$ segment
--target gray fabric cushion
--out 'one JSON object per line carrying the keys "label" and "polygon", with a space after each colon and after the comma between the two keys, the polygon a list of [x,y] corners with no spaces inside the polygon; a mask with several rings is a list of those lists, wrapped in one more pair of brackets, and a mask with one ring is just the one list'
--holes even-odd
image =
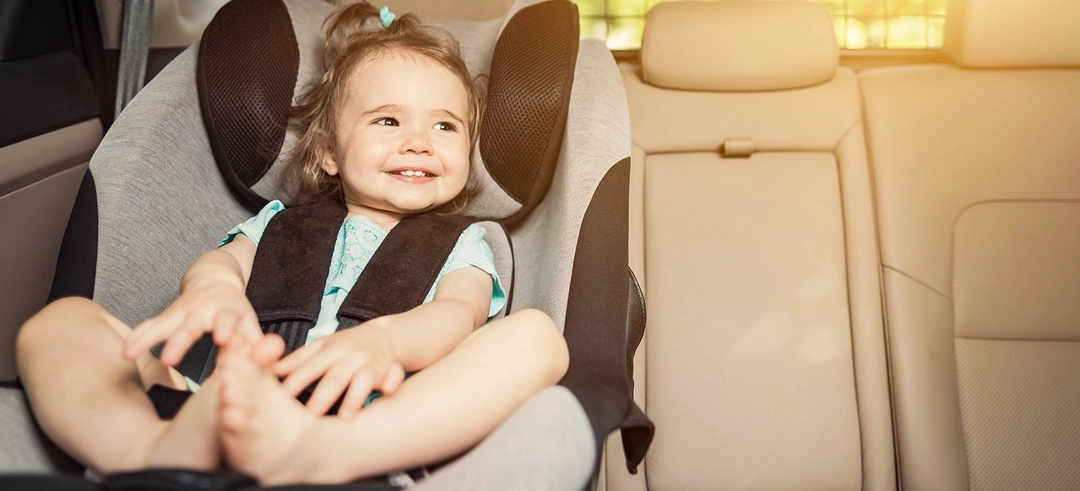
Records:
{"label": "gray fabric cushion", "polygon": [[117,119],[92,158],[90,168],[94,175],[98,196],[99,237],[94,299],[124,322],[132,324],[158,313],[176,296],[181,275],[200,254],[216,246],[226,231],[251,215],[229,194],[214,162],[202,123],[194,81],[195,46],[181,54],[143,89]]}
{"label": "gray fabric cushion", "polygon": [[589,481],[597,455],[588,418],[574,396],[564,387],[552,387],[533,397],[468,454],[437,472],[414,488],[418,491],[447,489],[476,490],[583,490]]}
{"label": "gray fabric cushion", "polygon": [[0,442],[0,474],[11,473],[74,473],[79,471],[78,465],[65,455],[42,434],[35,424],[22,390],[12,387],[0,387]]}

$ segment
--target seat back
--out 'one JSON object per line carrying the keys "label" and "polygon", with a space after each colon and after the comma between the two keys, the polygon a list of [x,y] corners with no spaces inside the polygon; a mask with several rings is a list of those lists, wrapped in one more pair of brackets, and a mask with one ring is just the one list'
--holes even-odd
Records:
{"label": "seat back", "polygon": [[949,2],[944,49],[954,63],[866,70],[860,74],[875,181],[902,487],[910,489],[1080,489],[1080,295],[1080,103],[1080,3],[1069,0],[1018,2],[1006,0],[968,0]]}
{"label": "seat back", "polygon": [[640,64],[621,65],[630,108],[632,137],[631,263],[644,286],[649,311],[642,365],[636,378],[639,399],[659,429],[646,463],[645,483],[608,471],[607,489],[679,490],[696,489],[894,489],[895,482],[876,246],[857,83],[853,71],[838,67],[838,49],[827,7],[813,2],[732,1],[709,3],[663,3],[652,9],[647,17]]}

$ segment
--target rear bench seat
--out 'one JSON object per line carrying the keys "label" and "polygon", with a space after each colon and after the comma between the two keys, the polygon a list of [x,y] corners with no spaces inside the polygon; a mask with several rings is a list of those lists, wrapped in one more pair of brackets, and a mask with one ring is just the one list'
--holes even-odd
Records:
{"label": "rear bench seat", "polygon": [[896,489],[877,252],[858,88],[854,72],[838,67],[838,49],[827,9],[821,3],[730,1],[715,3],[663,3],[649,11],[640,64],[621,65],[631,114],[632,140],[631,264],[647,295],[648,325],[636,377],[639,401],[658,429],[643,472],[628,476],[615,438],[609,444],[605,486],[609,490],[767,489],[772,490],[883,490]]}
{"label": "rear bench seat", "polygon": [[944,52],[956,63],[868,70],[859,74],[875,180],[902,487],[913,490],[1080,490],[1080,3],[1075,0],[969,0],[949,2]]}

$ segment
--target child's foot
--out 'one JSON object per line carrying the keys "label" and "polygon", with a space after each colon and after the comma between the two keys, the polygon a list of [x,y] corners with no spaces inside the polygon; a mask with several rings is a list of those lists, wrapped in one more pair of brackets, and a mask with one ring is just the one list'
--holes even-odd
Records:
{"label": "child's foot", "polygon": [[[263,485],[279,484],[311,480],[311,460],[303,458],[313,451],[296,451],[310,429],[314,427],[317,418],[305,409],[301,403],[287,393],[270,369],[283,350],[280,339],[268,336],[253,347],[251,355],[231,345],[224,348],[216,369],[221,378],[221,409],[222,441],[226,460],[230,466],[240,471],[257,477]],[[265,353],[275,353],[279,355],[271,359]]]}
{"label": "child's foot", "polygon": [[[200,470],[214,470],[221,469],[224,455],[221,446],[221,427],[220,423],[221,405],[221,376],[214,374],[204,381],[199,390],[188,399],[171,421],[166,422],[161,434],[151,443],[148,451],[140,452],[133,468],[168,467]],[[247,352],[254,363],[263,368],[271,367],[280,357],[284,347],[278,348],[273,339]],[[152,367],[155,378],[159,379],[168,372],[158,366]],[[174,380],[173,386],[184,383],[182,376],[178,381]],[[146,378],[144,373],[151,370],[140,369],[140,377]],[[162,384],[165,380],[151,380]]]}
{"label": "child's foot", "polygon": [[220,446],[220,426],[218,422],[220,399],[220,389],[219,376],[210,376],[196,393],[190,397],[172,420],[167,422],[160,436],[154,440],[147,452],[142,455],[145,459],[144,465],[137,465],[136,468],[158,467],[168,467],[201,470],[213,470],[220,469],[223,455]]}

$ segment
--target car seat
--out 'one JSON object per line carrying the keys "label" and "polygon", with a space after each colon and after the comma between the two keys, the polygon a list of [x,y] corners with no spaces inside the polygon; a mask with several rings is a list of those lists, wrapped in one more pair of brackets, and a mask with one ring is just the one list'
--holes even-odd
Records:
{"label": "car seat", "polygon": [[[505,17],[481,22],[431,22],[456,36],[471,72],[487,74],[486,110],[469,180],[479,191],[465,212],[484,219],[501,277],[506,280],[510,301],[504,311],[537,308],[550,314],[566,336],[572,361],[563,381],[532,398],[481,444],[420,483],[415,489],[581,489],[591,486],[607,434],[621,428],[628,469],[638,466],[651,439],[654,429],[630,398],[632,356],[644,328],[644,301],[626,262],[630,137],[625,96],[614,60],[602,41],[580,40],[575,7],[566,0],[518,0]],[[286,196],[278,184],[280,155],[297,140],[287,128],[287,110],[306,84],[320,75],[322,23],[333,8],[330,4],[300,0],[235,0],[224,6],[207,28],[200,43],[184,51],[149,84],[119,116],[92,159],[75,204],[61,250],[51,298],[76,295],[92,298],[131,326],[163,309],[176,296],[179,277],[194,259],[217,243],[224,231],[248,217],[267,200]],[[132,479],[90,483],[71,476],[8,476],[0,479],[2,488],[110,487],[189,486],[245,487],[252,482],[185,473],[157,477],[140,472]],[[27,415],[11,413],[2,419],[9,428]],[[21,443],[6,441],[5,445],[40,445],[26,436]]]}

